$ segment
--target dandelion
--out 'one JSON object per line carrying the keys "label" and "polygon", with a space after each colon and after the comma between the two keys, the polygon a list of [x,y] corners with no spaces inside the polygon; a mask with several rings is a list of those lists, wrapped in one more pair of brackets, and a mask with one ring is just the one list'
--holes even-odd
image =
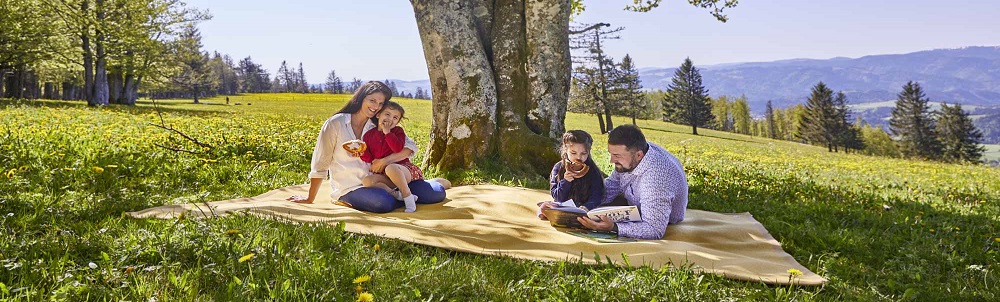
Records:
{"label": "dandelion", "polygon": [[227,230],[225,234],[227,235],[225,236],[229,236],[231,237],[240,233],[240,230],[238,229],[229,229],[231,230]]}
{"label": "dandelion", "polygon": [[248,254],[239,258],[238,262],[241,263],[248,261],[255,257],[255,253],[252,253]]}
{"label": "dandelion", "polygon": [[362,292],[364,293],[359,294],[357,301],[360,302],[370,302],[374,301],[374,297],[373,294],[366,292]]}
{"label": "dandelion", "polygon": [[118,168],[118,165],[106,165],[106,168]]}
{"label": "dandelion", "polygon": [[996,237],[998,238],[994,238],[994,241],[1000,243],[1000,237]]}
{"label": "dandelion", "polygon": [[372,278],[368,275],[365,275],[355,278],[353,281],[354,284],[358,284],[366,282],[370,280]]}
{"label": "dandelion", "polygon": [[7,178],[13,178],[17,170],[15,169],[10,169],[6,174]]}
{"label": "dandelion", "polygon": [[379,244],[375,244],[373,248],[374,251],[376,252],[380,251],[380,246]]}
{"label": "dandelion", "polygon": [[787,272],[788,273],[793,277],[795,277],[802,276],[803,274],[801,271],[793,268],[792,269],[788,269]]}
{"label": "dandelion", "polygon": [[95,166],[91,168],[94,172],[99,174],[104,172],[104,168]]}
{"label": "dandelion", "polygon": [[356,285],[355,289],[356,293],[360,294],[361,293],[364,291],[362,287],[360,285]]}

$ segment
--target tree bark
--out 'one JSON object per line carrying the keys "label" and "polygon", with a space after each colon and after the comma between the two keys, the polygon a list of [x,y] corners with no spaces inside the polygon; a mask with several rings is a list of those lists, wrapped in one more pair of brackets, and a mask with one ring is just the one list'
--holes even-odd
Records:
{"label": "tree bark", "polygon": [[[90,26],[86,24],[82,26],[80,38],[82,43],[81,44],[83,52],[84,76],[83,98],[87,100],[89,105],[93,99],[94,83],[93,53],[90,43]],[[83,0],[81,6],[81,15],[87,16],[89,9],[89,0]]]}
{"label": "tree bark", "polygon": [[109,97],[109,103],[116,104],[122,104],[123,102],[122,98],[123,94],[123,76],[121,72],[116,70],[109,73],[108,75]]}
{"label": "tree bark", "polygon": [[141,76],[137,77],[132,74],[127,74],[124,81],[123,104],[130,105],[135,105],[137,98],[137,88],[141,80]]}
{"label": "tree bark", "polygon": [[512,169],[546,174],[549,166],[558,159],[554,138],[562,134],[569,83],[568,22],[570,1],[546,0],[453,0],[412,1],[427,63],[433,98],[433,117],[430,143],[424,165],[431,171],[446,171],[475,168],[484,160],[497,157]]}
{"label": "tree bark", "polygon": [[602,134],[604,134],[608,132],[605,126],[603,115],[599,112],[595,114],[596,115],[599,122],[601,133]]}
{"label": "tree bark", "polygon": [[[92,106],[105,105],[109,104],[109,91],[106,67],[106,54],[104,49],[105,37],[106,33],[98,28],[95,32],[95,42],[96,62],[94,70],[94,91],[91,100],[87,103]],[[104,5],[104,0],[96,0],[97,22],[100,24],[104,23],[105,18]]]}

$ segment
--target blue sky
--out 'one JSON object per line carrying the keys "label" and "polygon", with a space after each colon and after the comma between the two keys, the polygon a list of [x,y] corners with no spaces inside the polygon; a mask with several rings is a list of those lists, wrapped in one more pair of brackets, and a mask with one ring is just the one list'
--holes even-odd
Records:
{"label": "blue sky", "polygon": [[[589,23],[602,22],[625,27],[620,39],[607,43],[607,52],[617,59],[629,53],[638,67],[675,67],[689,56],[696,65],[742,62],[756,62],[798,58],[858,57],[875,54],[903,53],[931,49],[1000,44],[1000,1],[988,0],[933,1],[929,0],[742,0],[738,7],[728,10],[729,23],[718,22],[706,10],[696,8],[681,0],[664,0],[660,7],[648,13],[634,13],[621,10],[630,0],[586,0],[586,11],[575,20]],[[339,1],[307,0],[272,1],[256,0],[187,0],[188,5],[209,11],[215,17],[199,25],[206,50],[229,54],[236,60],[249,56],[273,73],[284,59],[296,67],[301,61],[309,83],[322,83],[331,69],[343,78],[416,80],[428,78],[415,19],[409,1],[397,0]]]}

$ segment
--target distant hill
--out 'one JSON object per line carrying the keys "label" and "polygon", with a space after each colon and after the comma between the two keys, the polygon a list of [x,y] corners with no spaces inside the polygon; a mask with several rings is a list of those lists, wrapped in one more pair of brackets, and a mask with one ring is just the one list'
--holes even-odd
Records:
{"label": "distant hill", "polygon": [[[821,80],[836,91],[843,91],[847,94],[849,102],[853,104],[893,100],[906,82],[912,80],[920,83],[931,100],[968,105],[991,106],[1000,105],[1000,46],[929,50],[905,54],[873,55],[853,59],[841,57],[823,60],[811,59],[794,59],[769,62],[739,63],[699,66],[705,86],[712,96],[729,95],[746,95],[753,111],[762,112],[766,102],[771,99],[778,108],[804,102],[812,86]],[[648,89],[666,89],[674,72],[674,68],[643,68],[638,70],[644,87]]]}

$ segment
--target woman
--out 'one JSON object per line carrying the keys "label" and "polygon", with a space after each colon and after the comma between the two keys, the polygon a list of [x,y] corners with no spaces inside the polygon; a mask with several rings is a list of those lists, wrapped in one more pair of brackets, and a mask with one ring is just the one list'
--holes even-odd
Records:
{"label": "woman", "polygon": [[[414,141],[407,137],[404,149],[381,159],[374,160],[370,165],[362,161],[358,154],[353,153],[340,146],[346,142],[362,138],[365,132],[376,129],[373,119],[384,103],[392,97],[391,89],[380,81],[369,81],[358,88],[349,102],[338,112],[325,122],[318,136],[311,163],[309,195],[305,197],[301,196],[291,196],[287,200],[299,203],[313,203],[324,178],[330,177],[332,189],[331,197],[335,200],[339,200],[358,210],[380,213],[390,212],[402,206],[402,202],[397,200],[383,189],[370,187],[362,187],[362,179],[373,172],[382,172],[387,165],[409,157],[418,150]],[[450,183],[443,179],[411,181],[408,186],[412,193],[418,197],[418,203],[424,204],[441,202],[445,197],[445,190]]]}

